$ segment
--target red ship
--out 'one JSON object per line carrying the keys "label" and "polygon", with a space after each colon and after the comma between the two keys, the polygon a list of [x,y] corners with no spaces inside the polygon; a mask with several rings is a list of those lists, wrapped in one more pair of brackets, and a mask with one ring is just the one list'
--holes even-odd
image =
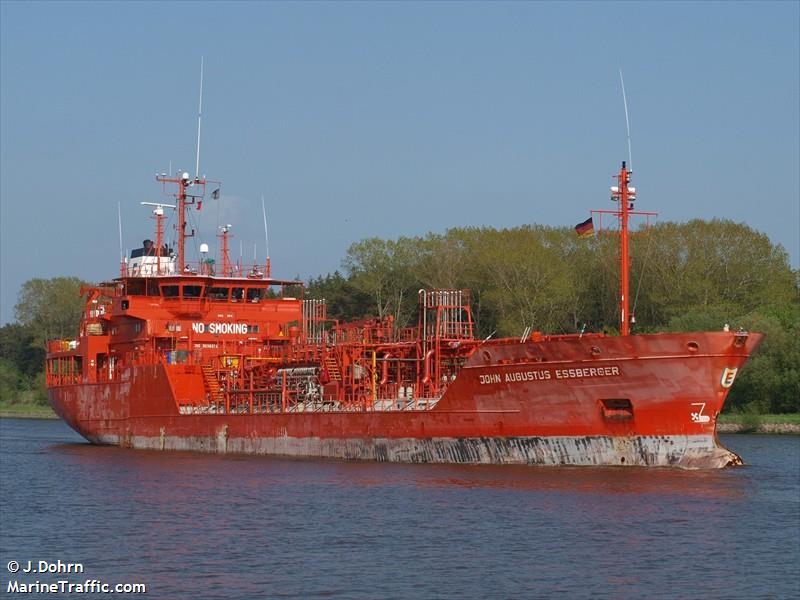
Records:
{"label": "red ship", "polygon": [[[554,336],[528,330],[521,338],[475,339],[468,290],[420,290],[417,326],[397,329],[390,318],[343,323],[327,318],[325,300],[303,298],[302,282],[271,278],[270,263],[245,267],[228,259],[228,227],[222,228],[220,262],[206,259],[207,246],[201,244],[201,261],[189,263],[185,253],[187,211],[203,202],[210,180],[187,175],[156,177],[174,197],[175,205],[155,204],[156,237],[123,261],[119,278],[84,291],[87,301],[76,339],[49,341],[46,372],[50,404],[59,416],[90,442],[136,448],[408,462],[574,465],[672,466],[713,469],[742,463],[740,457],[718,444],[715,423],[737,373],[759,344],[763,334],[731,331],[631,335],[628,302],[628,226],[636,191],[629,186],[630,172],[623,163],[611,192],[619,207],[613,213],[620,222],[620,336],[587,333]],[[164,244],[164,208],[176,209],[177,251]]]}

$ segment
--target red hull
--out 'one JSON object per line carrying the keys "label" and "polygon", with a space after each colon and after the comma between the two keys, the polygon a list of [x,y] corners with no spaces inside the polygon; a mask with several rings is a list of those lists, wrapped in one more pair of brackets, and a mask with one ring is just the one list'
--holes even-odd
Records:
{"label": "red hull", "polygon": [[135,447],[420,462],[640,465],[720,467],[742,461],[717,444],[715,432],[716,420],[738,371],[764,336],[740,332],[629,335],[628,218],[634,213],[635,188],[629,188],[630,174],[624,162],[611,196],[619,202],[620,238],[620,337],[607,337],[601,334],[546,336],[527,328],[522,339],[476,340],[469,290],[447,289],[419,290],[417,326],[398,329],[391,316],[345,323],[328,317],[324,299],[303,299],[302,282],[271,279],[269,262],[247,268],[229,262],[227,226],[222,228],[220,270],[201,245],[201,261],[194,266],[185,259],[186,211],[201,206],[209,180],[161,175],[157,180],[176,189],[177,255],[163,241],[164,205],[156,205],[156,243],[146,239],[121,266],[121,276],[112,283],[89,289],[77,339],[51,341],[45,369],[50,400],[55,412],[90,441]]}
{"label": "red hull", "polygon": [[541,341],[502,341],[483,345],[474,352],[433,409],[253,413],[245,414],[182,414],[180,409],[194,399],[182,397],[203,389],[202,373],[176,365],[161,364],[126,367],[119,382],[51,386],[50,403],[59,416],[90,441],[131,447],[419,462],[637,465],[699,467],[721,467],[741,462],[737,456],[717,445],[715,424],[735,375],[764,336],[721,332],[573,338]]}

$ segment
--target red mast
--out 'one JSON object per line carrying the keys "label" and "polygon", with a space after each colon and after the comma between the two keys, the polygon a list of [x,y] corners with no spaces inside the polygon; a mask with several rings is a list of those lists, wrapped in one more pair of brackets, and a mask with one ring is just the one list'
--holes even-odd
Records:
{"label": "red mast", "polygon": [[629,186],[631,172],[623,161],[620,171],[616,178],[619,184],[611,188],[611,199],[619,203],[617,210],[591,210],[592,215],[610,214],[616,216],[620,223],[620,243],[619,262],[620,266],[619,301],[620,335],[630,335],[630,325],[635,322],[634,316],[629,309],[630,296],[629,275],[630,267],[629,232],[629,217],[634,215],[647,217],[648,225],[650,217],[658,216],[656,212],[633,211],[633,203],[637,197],[635,188]]}
{"label": "red mast", "polygon": [[162,275],[161,265],[161,261],[163,245],[163,219],[164,219],[162,206],[157,206],[154,212],[156,223],[156,245],[157,267],[157,274]]}
{"label": "red mast", "polygon": [[144,206],[154,206],[153,214],[156,221],[156,231],[155,254],[157,258],[156,267],[156,275],[162,275],[161,260],[163,255],[164,241],[164,207],[175,208],[175,205],[149,202],[141,202],[140,204]]}
{"label": "red mast", "polygon": [[178,272],[182,274],[185,269],[185,238],[187,237],[185,232],[186,224],[185,214],[186,198],[186,190],[188,174],[184,173],[182,178],[178,182],[179,186],[178,201]]}
{"label": "red mast", "polygon": [[631,191],[628,186],[631,172],[627,170],[624,160],[618,178],[618,193],[620,205],[619,215],[620,221],[620,335],[629,335],[629,327],[632,315],[629,314],[629,269],[630,265],[629,248],[629,212],[632,208],[632,204],[629,200],[629,195]]}
{"label": "red mast", "polygon": [[[174,177],[156,176],[156,180],[164,184],[172,183],[178,185],[178,191],[174,196],[177,200],[178,222],[176,228],[178,232],[177,236],[178,240],[177,267],[179,273],[183,274],[187,268],[185,250],[185,239],[195,235],[194,229],[190,233],[186,233],[186,207],[197,204],[198,211],[201,207],[207,181],[198,177],[192,180],[187,172],[184,172],[180,178]],[[188,194],[187,190],[191,186],[202,186],[202,191],[198,194]]]}
{"label": "red mast", "polygon": [[218,237],[221,239],[220,261],[221,265],[221,276],[228,277],[232,275],[231,268],[231,264],[229,254],[229,232],[232,225],[228,224],[220,227],[221,232]]}

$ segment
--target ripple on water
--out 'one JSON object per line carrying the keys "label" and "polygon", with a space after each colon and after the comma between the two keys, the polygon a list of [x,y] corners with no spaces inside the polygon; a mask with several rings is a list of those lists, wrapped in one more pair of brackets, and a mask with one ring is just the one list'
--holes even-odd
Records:
{"label": "ripple on water", "polygon": [[86,575],[108,581],[146,582],[153,597],[190,598],[327,598],[488,598],[574,596],[751,598],[769,594],[778,597],[796,596],[800,575],[800,438],[787,436],[726,436],[724,443],[743,456],[749,467],[723,471],[682,471],[666,469],[518,467],[377,464],[137,451],[89,446],[58,421],[1,420],[0,425],[0,552],[4,561],[46,558],[85,563]]}

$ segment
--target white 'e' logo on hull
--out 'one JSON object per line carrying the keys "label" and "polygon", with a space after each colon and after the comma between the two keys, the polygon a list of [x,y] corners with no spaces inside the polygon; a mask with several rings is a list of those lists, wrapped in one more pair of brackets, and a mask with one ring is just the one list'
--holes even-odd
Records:
{"label": "white 'e' logo on hull", "polygon": [[723,372],[720,383],[723,388],[730,388],[732,385],[738,371],[738,368],[728,368],[726,367]]}

